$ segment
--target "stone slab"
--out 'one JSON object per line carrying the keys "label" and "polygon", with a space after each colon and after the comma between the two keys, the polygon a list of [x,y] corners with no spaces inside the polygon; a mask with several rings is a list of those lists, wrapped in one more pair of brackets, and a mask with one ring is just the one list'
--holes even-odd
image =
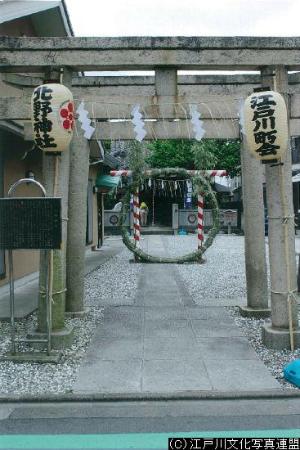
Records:
{"label": "stone slab", "polygon": [[181,319],[177,319],[173,320],[163,319],[165,320],[147,320],[145,323],[145,337],[152,337],[156,336],[167,337],[175,337],[179,336],[184,338],[188,338],[192,339],[194,336],[192,329],[191,329],[189,321]]}
{"label": "stone slab", "polygon": [[254,360],[258,358],[254,350],[250,345],[248,340],[244,337],[227,337],[225,340],[223,337],[219,338],[213,338],[197,338],[196,340],[198,347],[200,353],[203,360],[233,360],[250,359]]}
{"label": "stone slab", "polygon": [[143,379],[143,391],[156,392],[175,392],[187,390],[211,390],[212,386],[207,376],[206,369],[203,362],[199,359],[185,361],[179,365],[177,360],[152,360],[144,362]]}
{"label": "stone slab", "polygon": [[235,325],[227,322],[217,322],[213,323],[209,320],[191,320],[192,327],[195,334],[200,337],[222,337],[226,338],[234,336],[244,336],[242,330]]}
{"label": "stone slab", "polygon": [[244,305],[248,302],[247,301],[246,297],[229,297],[215,298],[208,297],[200,299],[195,298],[195,302],[197,306],[214,307],[237,306]]}
{"label": "stone slab", "polygon": [[104,320],[110,320],[108,321],[115,320],[119,321],[125,319],[126,320],[127,316],[139,322],[143,319],[144,314],[144,310],[142,307],[126,306],[112,306],[114,307],[109,307],[105,308],[104,313]]}
{"label": "stone slab", "polygon": [[74,393],[86,392],[109,393],[124,393],[141,392],[142,360],[116,361],[107,361],[99,360],[85,364],[84,364],[79,371],[77,380],[74,385],[73,390]]}
{"label": "stone slab", "polygon": [[177,360],[181,361],[199,358],[201,357],[201,348],[196,342],[195,337],[186,336],[164,337],[161,336],[157,337],[146,337],[144,341],[144,359],[147,360],[157,359],[168,360]]}
{"label": "stone slab", "polygon": [[96,333],[93,339],[93,343],[90,347],[86,356],[90,361],[102,360],[117,361],[125,360],[142,359],[143,357],[143,341],[142,337],[138,338],[134,338],[124,337],[121,338],[117,337],[104,338]]}
{"label": "stone slab", "polygon": [[223,360],[221,364],[219,360],[206,360],[205,363],[209,378],[212,384],[213,389],[227,391],[236,391],[258,390],[279,389],[281,386],[274,378],[261,361],[257,360],[240,360],[237,365],[237,361],[233,359],[229,359],[225,362]]}
{"label": "stone slab", "polygon": [[61,353],[53,353],[53,352],[48,355],[47,352],[21,352],[11,353],[9,352],[0,357],[0,361],[12,361],[16,363],[25,363],[54,364],[59,364],[61,357]]}
{"label": "stone slab", "polygon": [[158,307],[165,306],[183,306],[181,298],[178,294],[171,296],[167,293],[163,294],[159,293],[154,293],[152,292],[151,294],[145,295],[142,301],[144,306],[154,306]]}
{"label": "stone slab", "polygon": [[[177,285],[168,285],[170,286],[156,284],[155,287],[155,292],[157,296],[164,296],[176,297],[181,298]],[[150,286],[143,287],[142,292],[143,290],[143,293],[146,297],[153,294],[153,286],[148,285]],[[155,282],[152,283],[155,284]]]}
{"label": "stone slab", "polygon": [[143,335],[143,331],[142,322],[137,322],[134,317],[124,316],[123,320],[108,319],[103,322],[97,332],[98,337],[137,337]]}
{"label": "stone slab", "polygon": [[168,307],[163,306],[165,307],[145,307],[145,320],[152,320],[173,319],[187,319],[187,316],[185,308],[179,306],[177,307],[170,306]]}
{"label": "stone slab", "polygon": [[195,306],[193,307],[187,307],[185,308],[186,312],[188,318],[192,319],[211,320],[224,320],[226,317],[226,321],[230,322],[234,322],[234,320],[227,311],[226,308],[222,307],[207,307]]}

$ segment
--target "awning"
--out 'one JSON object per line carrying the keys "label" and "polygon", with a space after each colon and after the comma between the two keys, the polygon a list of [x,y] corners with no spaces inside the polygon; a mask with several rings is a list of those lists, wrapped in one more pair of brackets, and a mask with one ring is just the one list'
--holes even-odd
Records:
{"label": "awning", "polygon": [[101,192],[108,192],[118,186],[121,178],[120,176],[102,175],[98,175],[95,185],[99,190]]}

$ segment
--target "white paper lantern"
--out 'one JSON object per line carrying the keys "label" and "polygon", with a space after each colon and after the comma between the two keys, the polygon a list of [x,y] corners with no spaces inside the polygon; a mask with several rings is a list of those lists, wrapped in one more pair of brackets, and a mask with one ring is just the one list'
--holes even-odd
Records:
{"label": "white paper lantern", "polygon": [[284,155],[287,149],[288,143],[288,121],[286,104],[283,97],[277,92],[268,90],[255,92],[246,99],[244,107],[244,128],[249,149],[256,158],[264,161],[281,159]]}
{"label": "white paper lantern", "polygon": [[34,90],[31,103],[32,107],[32,123],[35,143],[40,149],[46,152],[62,152],[67,150],[73,135],[74,119],[74,106],[72,92],[62,84],[45,84],[39,86]]}

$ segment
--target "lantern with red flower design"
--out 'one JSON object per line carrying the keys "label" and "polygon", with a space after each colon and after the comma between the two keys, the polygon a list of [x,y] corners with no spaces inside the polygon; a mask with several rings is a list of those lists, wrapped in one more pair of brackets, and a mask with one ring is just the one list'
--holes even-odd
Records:
{"label": "lantern with red flower design", "polygon": [[35,89],[32,96],[32,120],[35,143],[39,148],[48,153],[59,153],[67,150],[73,135],[74,121],[74,106],[72,92],[62,84],[44,84]]}

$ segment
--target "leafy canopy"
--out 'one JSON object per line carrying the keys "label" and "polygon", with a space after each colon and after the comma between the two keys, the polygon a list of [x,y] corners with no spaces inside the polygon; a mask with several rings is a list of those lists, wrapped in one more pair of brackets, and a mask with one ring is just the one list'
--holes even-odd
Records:
{"label": "leafy canopy", "polygon": [[188,169],[223,169],[228,171],[229,175],[234,176],[240,173],[240,142],[237,140],[204,139],[199,142],[187,140],[157,140],[148,145],[148,156],[146,162],[152,168],[177,167]]}
{"label": "leafy canopy", "polygon": [[154,141],[148,145],[149,155],[146,161],[151,168],[164,168],[168,167],[173,168],[178,167],[188,169],[194,169],[194,163],[193,154],[191,148],[191,142],[186,140],[175,140],[171,139],[169,140],[160,140]]}

